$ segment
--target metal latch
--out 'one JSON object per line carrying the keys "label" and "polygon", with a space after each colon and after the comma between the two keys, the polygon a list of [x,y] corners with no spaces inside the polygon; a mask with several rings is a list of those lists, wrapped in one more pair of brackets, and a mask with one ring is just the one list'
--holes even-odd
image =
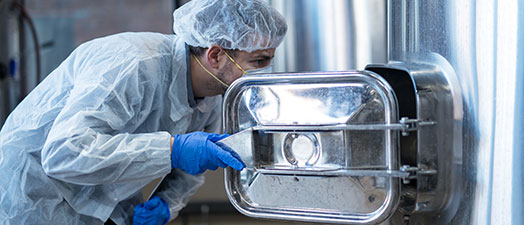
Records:
{"label": "metal latch", "polygon": [[419,127],[424,126],[433,125],[437,123],[433,121],[422,121],[418,119],[410,119],[406,117],[402,117],[399,122],[403,126],[401,130],[402,134],[402,136],[408,136],[410,131],[415,131],[419,129]]}
{"label": "metal latch", "polygon": [[402,180],[404,184],[409,184],[411,179],[416,179],[417,175],[433,175],[437,174],[437,170],[432,169],[428,170],[422,169],[418,167],[413,167],[408,165],[404,165],[400,168],[400,172],[401,172],[409,174],[408,176],[402,177]]}

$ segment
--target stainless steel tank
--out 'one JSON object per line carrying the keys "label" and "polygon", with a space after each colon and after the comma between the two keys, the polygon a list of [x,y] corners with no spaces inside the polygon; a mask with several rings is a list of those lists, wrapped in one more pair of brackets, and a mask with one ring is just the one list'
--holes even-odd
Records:
{"label": "stainless steel tank", "polygon": [[355,69],[363,69],[368,63],[385,63],[387,59],[386,34],[386,0],[328,0],[324,1],[314,0],[270,0],[272,6],[282,13],[288,23],[288,31],[282,44],[277,50],[274,65],[274,72],[325,71],[337,71]]}
{"label": "stainless steel tank", "polygon": [[[464,107],[462,159],[462,169],[463,179],[459,182],[463,189],[457,211],[449,224],[524,224],[523,178],[524,166],[524,138],[523,134],[524,120],[524,1],[484,1],[464,0],[414,1],[390,0],[388,4],[388,41],[389,61],[411,62],[416,61],[435,63],[435,58],[443,59],[455,72],[461,88]],[[431,220],[422,217],[411,219],[413,224],[432,224]]]}
{"label": "stainless steel tank", "polygon": [[[256,217],[354,224],[524,224],[524,188],[522,188],[524,175],[524,89],[524,1],[498,1],[446,0],[425,1],[388,0],[387,5],[387,29],[388,63],[367,65],[364,71],[302,73],[298,74],[271,74],[239,79],[225,95],[224,127],[227,132],[240,132],[236,139],[226,140],[241,156],[248,165],[248,170],[241,172],[226,170],[226,188],[230,199],[238,210],[247,215]],[[313,47],[303,48],[301,43],[287,43],[284,47],[286,62],[322,62],[322,56],[331,59],[340,58],[338,54],[326,55],[318,51],[319,42],[326,39],[315,39]],[[356,87],[363,87],[375,78],[386,89],[366,88],[370,92],[392,97],[369,101],[352,101],[356,99],[371,99],[365,94],[339,99]],[[370,108],[378,117],[359,111],[343,110],[342,116],[353,119],[337,121],[330,120],[345,103],[360,108]],[[358,139],[353,141],[355,131],[361,134],[371,130],[390,135],[394,138]],[[390,157],[388,163],[373,167],[353,167],[355,162],[366,165],[383,155]],[[346,46],[352,40],[342,32],[344,40],[336,42],[340,49],[352,49]],[[312,51],[312,55],[320,59],[310,61],[302,54],[297,54],[295,49]],[[350,181],[360,185],[372,180],[369,190],[346,185]],[[386,198],[372,198],[374,191],[382,192]],[[385,111],[373,104],[394,106]],[[335,91],[339,87],[349,87],[343,94]],[[376,157],[358,158],[359,154],[367,153]],[[318,70],[331,70],[319,63]],[[323,196],[333,204],[322,203]],[[303,148],[311,150],[303,157]],[[336,105],[329,98],[339,98]],[[298,116],[283,117],[291,112]],[[334,154],[345,157],[329,157]],[[357,0],[343,4],[354,4]],[[285,99],[296,99],[286,103]],[[383,140],[390,144],[381,145]]]}

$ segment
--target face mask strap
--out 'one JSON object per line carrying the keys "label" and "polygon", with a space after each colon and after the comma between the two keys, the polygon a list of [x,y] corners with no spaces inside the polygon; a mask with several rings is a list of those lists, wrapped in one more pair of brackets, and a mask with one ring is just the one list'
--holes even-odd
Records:
{"label": "face mask strap", "polygon": [[199,65],[200,65],[202,69],[203,69],[216,80],[221,84],[227,88],[229,88],[229,85],[224,82],[217,77],[203,66],[199,59],[193,54],[191,54]]}
{"label": "face mask strap", "polygon": [[223,49],[222,49],[227,57],[242,71],[244,75],[247,75],[247,73],[234,59]]}

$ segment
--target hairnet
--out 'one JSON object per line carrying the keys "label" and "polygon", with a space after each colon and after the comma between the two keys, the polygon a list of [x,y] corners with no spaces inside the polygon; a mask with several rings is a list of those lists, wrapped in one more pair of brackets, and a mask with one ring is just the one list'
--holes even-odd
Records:
{"label": "hairnet", "polygon": [[173,15],[174,19],[173,29],[176,34],[189,45],[199,47],[207,48],[215,44],[226,49],[233,49],[242,50],[250,52],[263,49],[276,48],[282,41],[287,30],[287,25],[282,15],[266,3],[258,0],[193,0],[174,11]]}

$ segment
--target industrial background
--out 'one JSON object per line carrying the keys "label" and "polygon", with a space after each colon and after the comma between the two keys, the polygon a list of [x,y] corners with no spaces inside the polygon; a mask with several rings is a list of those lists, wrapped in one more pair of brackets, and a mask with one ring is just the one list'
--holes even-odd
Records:
{"label": "industrial background", "polygon": [[[458,143],[448,159],[461,169],[452,170],[454,177],[462,177],[451,184],[457,191],[443,193],[453,201],[441,208],[451,208],[452,215],[446,215],[446,224],[524,224],[524,192],[522,187],[524,174],[524,113],[524,1],[458,0],[267,0],[270,4],[283,14],[288,24],[288,32],[283,43],[277,50],[274,62],[274,72],[330,71],[363,70],[370,64],[428,62],[450,71],[459,87],[457,95],[464,107],[455,114],[460,115],[460,129],[451,130],[462,133],[451,138]],[[80,44],[92,39],[121,32],[149,32],[172,33],[172,11],[187,1],[165,0],[146,1],[138,0],[16,0],[0,0],[0,126],[17,103],[55,68]],[[307,224],[302,222],[290,222],[249,218],[237,212],[228,199],[224,186],[223,169],[205,173],[207,181],[172,224]],[[434,198],[429,192],[419,199],[420,193],[405,193],[404,197],[414,197],[421,213],[418,221],[434,221],[442,216],[438,213],[424,217],[425,197]],[[399,216],[403,211],[383,224],[409,224],[410,217]],[[143,192],[146,196],[151,189],[152,184]],[[412,224],[417,224],[417,218],[412,218]],[[434,71],[426,70],[414,75]],[[450,184],[450,180],[438,181]],[[440,143],[448,141],[440,139]]]}
{"label": "industrial background", "polygon": [[[174,9],[184,4],[188,0],[157,0],[153,1],[133,0],[115,0],[111,1],[99,0],[86,1],[82,0],[0,0],[0,126],[4,122],[10,111],[43,79],[52,71],[77,47],[84,42],[100,37],[122,32],[149,32],[172,33],[172,14]],[[312,0],[273,0],[268,2],[285,16],[288,24],[288,31],[285,41],[277,50],[274,62],[274,72],[279,72],[363,69],[368,63],[386,63],[386,7],[385,0],[359,0],[355,1],[339,0],[322,1]],[[222,169],[205,172],[206,182],[172,224],[305,224],[297,222],[275,221],[249,218],[236,211],[227,198],[224,186]],[[152,183],[144,191],[144,195],[151,191]]]}

